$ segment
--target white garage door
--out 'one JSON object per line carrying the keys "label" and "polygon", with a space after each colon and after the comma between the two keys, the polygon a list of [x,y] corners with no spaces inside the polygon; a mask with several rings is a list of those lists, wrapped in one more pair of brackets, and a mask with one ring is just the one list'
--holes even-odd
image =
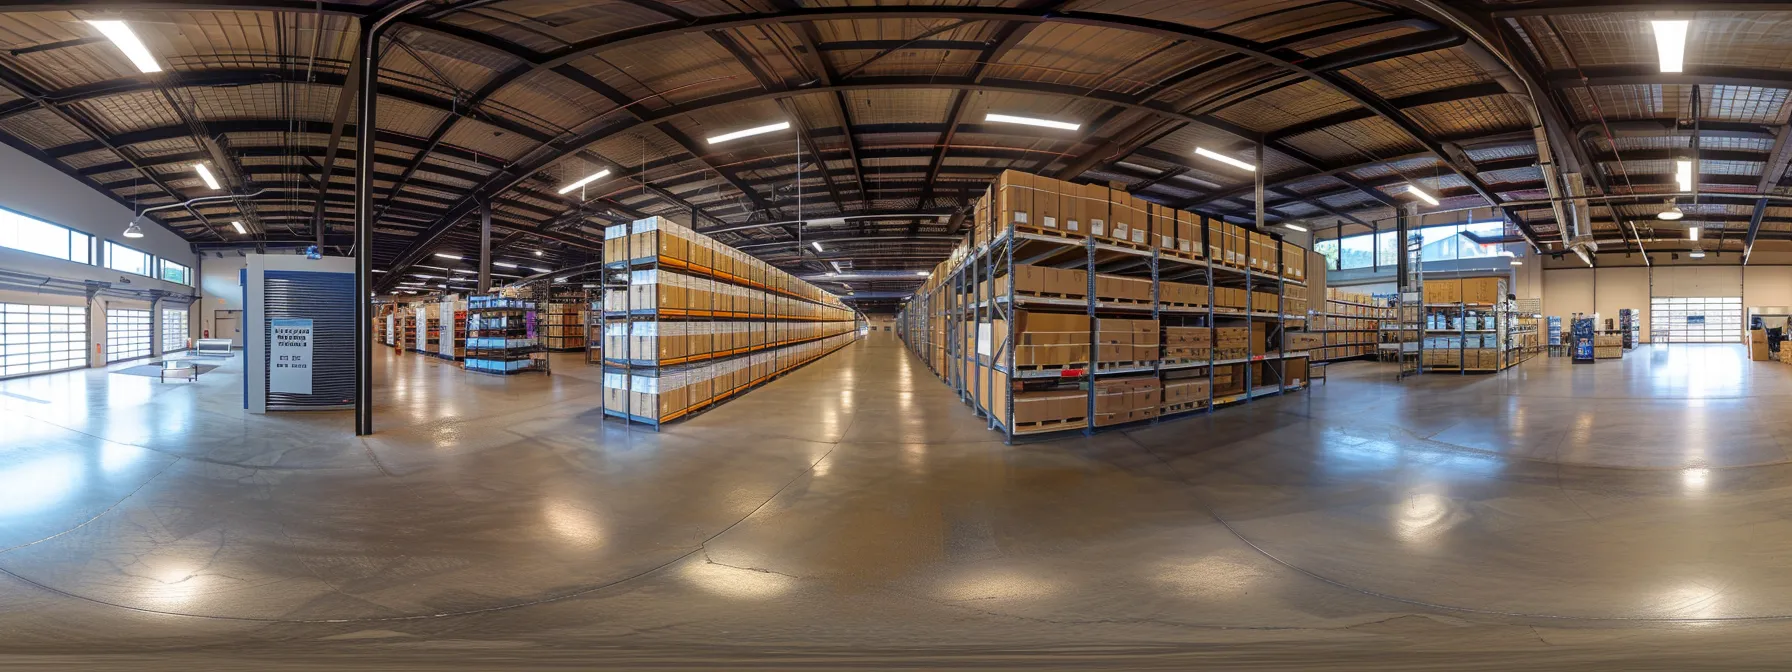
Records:
{"label": "white garage door", "polygon": [[87,309],[81,306],[55,306],[0,303],[0,378],[86,367],[87,363],[85,352],[87,337]]}
{"label": "white garage door", "polygon": [[1650,332],[1651,343],[1740,343],[1742,330],[1742,297],[1652,297],[1651,301]]}
{"label": "white garage door", "polygon": [[108,363],[144,357],[150,355],[151,323],[151,314],[149,310],[124,309],[108,309],[106,326],[107,338],[106,355]]}

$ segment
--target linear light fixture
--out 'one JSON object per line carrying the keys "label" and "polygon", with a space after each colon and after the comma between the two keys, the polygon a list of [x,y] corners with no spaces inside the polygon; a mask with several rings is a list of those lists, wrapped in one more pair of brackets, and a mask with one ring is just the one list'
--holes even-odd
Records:
{"label": "linear light fixture", "polygon": [[500,267],[509,268],[518,268],[518,265],[513,263],[493,261],[492,265]]}
{"label": "linear light fixture", "polygon": [[1676,169],[1675,178],[1682,193],[1691,192],[1693,189],[1692,160],[1676,160]]}
{"label": "linear light fixture", "polygon": [[1290,223],[1288,223],[1283,225],[1289,229],[1300,232],[1308,232],[1307,228],[1302,226]]}
{"label": "linear light fixture", "polygon": [[603,178],[609,175],[611,171],[606,169],[590,175],[589,175],[559,189],[557,193],[563,195],[579,189],[595,181]]}
{"label": "linear light fixture", "polygon": [[537,268],[531,268],[530,270],[534,271],[534,272],[543,274],[551,272],[551,269]]}
{"label": "linear light fixture", "polygon": [[918,276],[925,277],[930,275],[930,271],[917,271],[916,274]]}
{"label": "linear light fixture", "polygon": [[428,274],[416,273],[412,273],[409,275],[416,277],[428,279],[441,279],[445,276],[432,275]]}
{"label": "linear light fixture", "polygon": [[812,241],[812,245],[814,249],[818,252],[825,252],[825,251],[819,241]]}
{"label": "linear light fixture", "polygon": [[1523,265],[1523,262],[1519,260],[1513,259],[1508,263],[1515,266]]}
{"label": "linear light fixture", "polygon": [[1665,73],[1679,73],[1683,71],[1685,46],[1690,22],[1686,20],[1653,20],[1651,24],[1657,44],[1660,72]]}
{"label": "linear light fixture", "polygon": [[741,130],[707,138],[708,144],[717,144],[737,139],[789,129],[792,125],[787,121]]}
{"label": "linear light fixture", "polygon": [[1700,236],[1701,226],[1695,225],[1688,228],[1687,235],[1687,240],[1696,242],[1700,240]]}
{"label": "linear light fixture", "polygon": [[464,257],[457,255],[445,253],[434,253],[434,256],[449,259],[455,260],[459,260]]}
{"label": "linear light fixture", "polygon": [[985,117],[986,122],[1009,123],[1073,131],[1080,129],[1080,123],[1074,123],[1004,114],[988,113]]}
{"label": "linear light fixture", "polygon": [[1439,206],[1439,201],[1433,196],[1424,191],[1416,185],[1412,184],[1407,184],[1407,192],[1424,202],[1432,206]]}
{"label": "linear light fixture", "polygon": [[232,221],[231,224],[235,231],[240,235],[246,235],[246,230],[241,221]]}
{"label": "linear light fixture", "polygon": [[208,188],[215,191],[221,188],[217,180],[204,163],[194,165],[196,171]]}
{"label": "linear light fixture", "polygon": [[161,72],[162,68],[143,43],[125,21],[117,20],[87,20],[88,24],[96,29],[122,51],[129,60],[143,73]]}
{"label": "linear light fixture", "polygon": [[1195,154],[1219,162],[1252,172],[1256,172],[1256,166],[1252,164],[1200,147],[1195,148]]}

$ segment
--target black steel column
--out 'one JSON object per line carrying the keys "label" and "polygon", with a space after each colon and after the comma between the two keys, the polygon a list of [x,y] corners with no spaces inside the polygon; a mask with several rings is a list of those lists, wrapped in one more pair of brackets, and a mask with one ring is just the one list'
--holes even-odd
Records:
{"label": "black steel column", "polygon": [[1409,247],[1410,208],[1403,206],[1396,208],[1396,231],[1399,254],[1397,260],[1397,275],[1396,286],[1399,291],[1410,289],[1407,280],[1410,270]]}
{"label": "black steel column", "polygon": [[492,223],[492,208],[490,200],[480,203],[480,244],[477,285],[479,294],[489,293],[491,289],[491,278],[492,256],[491,245]]}
{"label": "black steel column", "polygon": [[380,24],[362,18],[356,58],[361,64],[359,81],[344,84],[345,93],[351,85],[357,91],[359,106],[356,130],[355,231],[355,325],[356,333],[355,433],[359,436],[373,434],[372,367],[372,325],[373,205],[372,187],[374,182],[375,130],[377,126],[378,35]]}

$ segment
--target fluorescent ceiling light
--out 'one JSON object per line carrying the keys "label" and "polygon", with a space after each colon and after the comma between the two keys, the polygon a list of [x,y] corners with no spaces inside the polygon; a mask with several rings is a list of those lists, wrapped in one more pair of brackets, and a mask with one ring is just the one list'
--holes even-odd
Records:
{"label": "fluorescent ceiling light", "polygon": [[1195,154],[1207,158],[1239,168],[1248,171],[1255,172],[1256,168],[1254,165],[1231,157],[1199,147],[1195,148]]}
{"label": "fluorescent ceiling light", "polygon": [[606,169],[592,174],[559,189],[557,193],[563,195],[585,186],[590,183],[603,178],[609,175],[611,171]]}
{"label": "fluorescent ceiling light", "polygon": [[823,252],[825,251],[822,246],[818,241],[812,241],[812,245],[814,249],[818,252]]}
{"label": "fluorescent ceiling light", "polygon": [[585,289],[589,289],[594,288],[597,286],[593,284],[582,284],[581,287]]}
{"label": "fluorescent ceiling light", "polygon": [[238,221],[231,221],[232,226],[237,233],[240,234],[246,235],[246,230],[242,222]]}
{"label": "fluorescent ceiling light", "polygon": [[1081,124],[1018,116],[990,113],[985,116],[985,122],[996,122],[1009,123],[1074,131],[1079,129]]}
{"label": "fluorescent ceiling light", "polygon": [[491,264],[498,267],[511,268],[518,268],[517,264],[505,262],[499,262],[495,261]]}
{"label": "fluorescent ceiling light", "polygon": [[1523,265],[1523,262],[1519,260],[1515,259],[1514,259],[1509,262],[1512,265]]}
{"label": "fluorescent ceiling light", "polygon": [[1687,240],[1696,242],[1700,239],[1700,235],[1701,227],[1695,225],[1688,229],[1688,235]]}
{"label": "fluorescent ceiling light", "polygon": [[1294,224],[1288,223],[1290,224],[1284,224],[1285,227],[1292,230],[1300,232],[1307,232],[1308,229],[1302,226]]}
{"label": "fluorescent ceiling light", "polygon": [[456,260],[462,259],[461,255],[457,255],[445,253],[435,253],[434,256],[444,258]]}
{"label": "fluorescent ceiling light", "polygon": [[1656,20],[1651,22],[1656,41],[1661,73],[1679,73],[1683,71],[1685,45],[1690,22],[1686,20]]}
{"label": "fluorescent ceiling light", "polygon": [[789,129],[791,124],[787,121],[733,132],[707,138],[709,144],[716,144],[742,138]]}
{"label": "fluorescent ceiling light", "polygon": [[162,70],[159,64],[125,21],[115,20],[88,20],[87,23],[113,42],[142,73],[154,73]]}
{"label": "fluorescent ceiling light", "polygon": [[1407,184],[1407,192],[1430,205],[1435,206],[1439,205],[1439,201],[1433,196],[1424,191],[1417,186],[1412,184]]}
{"label": "fluorescent ceiling light", "polygon": [[531,270],[537,273],[543,273],[543,274],[551,272],[551,269],[537,268],[531,268]]}
{"label": "fluorescent ceiling light", "polygon": [[379,269],[372,269],[373,274],[374,273],[386,273],[387,271]]}
{"label": "fluorescent ceiling light", "polygon": [[929,276],[931,272],[925,271],[917,271],[916,275],[924,277]]}
{"label": "fluorescent ceiling light", "polygon": [[1681,192],[1691,192],[1693,189],[1692,170],[1692,160],[1677,160],[1675,178]]}
{"label": "fluorescent ceiling light", "polygon": [[543,256],[543,252],[540,250],[536,250],[533,252],[534,256],[539,257]]}
{"label": "fluorescent ceiling light", "polygon": [[195,170],[208,188],[215,191],[222,188],[205,164],[195,164]]}
{"label": "fluorescent ceiling light", "polygon": [[554,279],[554,282],[559,283],[564,283],[568,281],[570,277],[558,277]]}
{"label": "fluorescent ceiling light", "polygon": [[430,279],[439,279],[444,276],[439,276],[426,274],[416,273],[412,273],[409,275],[416,277]]}

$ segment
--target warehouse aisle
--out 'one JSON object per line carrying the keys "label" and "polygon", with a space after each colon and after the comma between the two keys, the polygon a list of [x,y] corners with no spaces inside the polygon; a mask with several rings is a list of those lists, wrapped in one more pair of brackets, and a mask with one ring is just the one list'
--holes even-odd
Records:
{"label": "warehouse aisle", "polygon": [[[159,387],[96,371],[0,382],[0,405],[13,420],[0,445],[0,623],[12,650],[85,654],[248,645],[271,670],[300,653],[368,667],[400,654],[479,668],[526,657],[592,663],[572,652],[601,647],[607,665],[699,664],[749,657],[765,668],[867,665],[918,657],[938,665],[1185,666],[1199,661],[1323,659],[1338,668],[1418,664],[1459,648],[1474,650],[1456,669],[1509,669],[1530,657],[1578,652],[1588,664],[1643,652],[1663,663],[1721,642],[1735,653],[1778,638],[1777,618],[1792,616],[1792,472],[1787,421],[1771,410],[1792,395],[1792,367],[1747,362],[1735,345],[1642,349],[1621,361],[1582,367],[1544,358],[1497,377],[1430,376],[1401,385],[1374,363],[1342,365],[1310,392],[1129,432],[1006,447],[897,342],[878,338],[854,345],[735,401],[654,435],[597,421],[595,380],[567,367],[553,377],[475,377],[416,358],[385,357],[390,428],[363,442],[329,432],[329,413],[235,420],[217,401],[180,401],[203,388]],[[198,418],[225,440],[189,446],[176,425]],[[152,431],[116,435],[129,419]]]}

